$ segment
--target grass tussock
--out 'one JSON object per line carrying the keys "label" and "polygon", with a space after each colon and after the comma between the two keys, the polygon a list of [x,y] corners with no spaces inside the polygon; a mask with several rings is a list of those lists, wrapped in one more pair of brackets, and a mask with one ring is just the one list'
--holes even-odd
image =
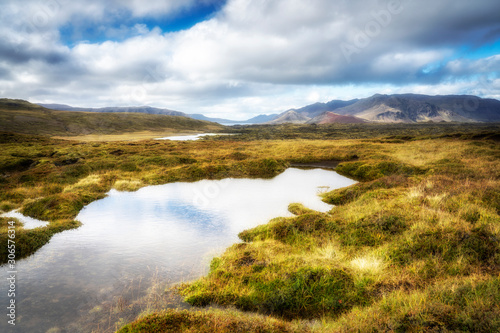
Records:
{"label": "grass tussock", "polygon": [[223,258],[217,258],[212,261],[210,273],[208,277],[182,289],[182,294],[187,296],[185,301],[197,306],[205,306],[213,303],[227,306],[231,305],[245,311],[255,311],[289,319],[300,318],[314,318],[321,315],[337,315],[346,311],[354,305],[362,301],[363,290],[356,285],[352,273],[347,267],[329,264],[325,261],[317,260],[306,263],[299,257],[285,257],[281,251],[281,246],[268,242],[259,242],[254,245],[238,244],[227,251]]}
{"label": "grass tussock", "polygon": [[117,332],[122,333],[139,333],[148,332],[152,333],[175,332],[190,332],[197,333],[211,332],[232,333],[236,332],[247,333],[262,333],[281,332],[285,333],[304,332],[306,333],[310,331],[304,326],[286,322],[268,317],[241,313],[236,311],[222,311],[218,310],[200,311],[194,312],[193,311],[169,311],[149,315],[144,318],[139,320],[124,327]]}
{"label": "grass tussock", "polygon": [[407,185],[408,179],[407,177],[399,175],[392,175],[379,178],[376,180],[368,182],[363,182],[355,184],[355,185],[340,189],[326,193],[322,196],[324,201],[333,205],[344,205],[357,199],[367,192],[372,193],[380,189],[389,189],[397,187],[402,187]]}
{"label": "grass tussock", "polygon": [[500,300],[500,279],[496,278],[489,278],[482,276],[473,276],[465,279],[450,279],[436,284],[424,290],[417,290],[410,292],[398,291],[391,294],[369,307],[355,309],[335,322],[330,322],[320,329],[323,331],[336,332],[375,332],[382,331],[405,332],[498,332],[500,328],[500,319],[498,315]]}
{"label": "grass tussock", "polygon": [[115,182],[113,187],[117,190],[122,191],[128,191],[132,192],[135,191],[144,186],[144,184],[141,180],[133,179],[131,180],[118,180]]}

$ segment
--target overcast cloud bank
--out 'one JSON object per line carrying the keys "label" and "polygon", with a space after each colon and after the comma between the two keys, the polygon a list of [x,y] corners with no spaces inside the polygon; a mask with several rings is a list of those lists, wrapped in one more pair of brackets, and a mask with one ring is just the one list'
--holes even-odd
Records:
{"label": "overcast cloud bank", "polygon": [[[103,1],[36,0],[20,1],[8,0],[0,4],[0,96],[27,99],[33,102],[60,103],[90,107],[136,105],[148,105],[241,120],[260,113],[271,113],[320,101],[365,97],[377,93],[474,94],[483,97],[500,98],[500,2],[484,0],[475,1],[387,0],[382,1],[280,0],[176,1]],[[216,9],[206,19],[185,30],[168,31],[168,20],[181,20],[199,7],[209,5]],[[93,36],[84,35],[90,29],[94,32]]]}

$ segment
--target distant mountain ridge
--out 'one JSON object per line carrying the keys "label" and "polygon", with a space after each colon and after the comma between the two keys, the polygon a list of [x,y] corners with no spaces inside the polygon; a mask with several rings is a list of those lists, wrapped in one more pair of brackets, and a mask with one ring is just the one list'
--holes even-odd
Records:
{"label": "distant mountain ridge", "polygon": [[[285,112],[280,115],[266,124],[272,125],[288,123],[299,124],[323,124],[340,123],[344,124],[353,123],[364,123],[369,121],[354,116],[344,115],[340,115],[330,111],[321,112],[321,113],[313,118],[308,117],[304,114],[292,109]],[[313,115],[319,113],[317,112],[313,113],[308,113]]]}
{"label": "distant mountain ridge", "polygon": [[39,105],[49,109],[63,111],[70,111],[91,112],[119,113],[117,112],[133,113],[160,114],[166,115],[179,116],[183,116],[188,117],[188,115],[182,112],[167,109],[151,107],[147,106],[131,107],[113,107],[93,108],[73,107],[68,105],[62,104],[44,104],[40,103]]}
{"label": "distant mountain ridge", "polygon": [[280,114],[260,115],[244,121],[237,121],[220,118],[212,118],[199,114],[190,114],[172,110],[146,106],[130,107],[81,108],[60,104],[38,104],[45,107],[56,110],[98,112],[115,113],[124,112],[173,115],[226,124],[280,124],[284,123],[307,124],[348,123],[374,122],[385,123],[451,122],[500,122],[500,101],[493,99],[484,99],[476,96],[464,95],[442,95],[434,96],[414,94],[399,94],[387,95],[378,94],[362,99],[354,99],[346,101],[340,100],[333,100],[326,103],[316,103],[299,108],[287,110]]}
{"label": "distant mountain ridge", "polygon": [[328,111],[312,119],[307,123],[312,124],[326,124],[337,123],[341,124],[362,123],[367,123],[368,121],[364,119],[358,117],[347,115],[340,115],[336,113]]}
{"label": "distant mountain ridge", "polygon": [[176,116],[181,116],[199,120],[214,122],[222,124],[244,124],[263,123],[271,120],[275,118],[278,114],[266,115],[260,115],[244,121],[238,121],[220,118],[207,117],[201,114],[189,114],[164,108],[158,108],[147,106],[117,107],[90,108],[78,107],[62,104],[50,104],[38,103],[37,105],[53,110],[64,111],[94,112],[109,113],[134,113],[157,114]]}
{"label": "distant mountain ridge", "polygon": [[269,124],[274,124],[291,123],[295,123],[299,124],[303,123],[307,123],[311,118],[295,110],[289,110],[279,115],[274,119],[266,123]]}
{"label": "distant mountain ridge", "polygon": [[331,112],[337,109],[351,105],[360,100],[357,99],[347,101],[339,100],[333,100],[329,102],[325,103],[316,103],[297,109],[296,111],[310,118],[316,117],[326,112]]}
{"label": "distant mountain ridge", "polygon": [[[317,103],[300,108],[286,111],[268,123],[272,124],[289,122],[294,123],[313,123],[317,124],[358,122],[404,123],[435,122],[500,122],[500,101],[493,99],[484,99],[476,96],[464,95],[457,95],[433,96],[413,94],[405,94],[385,95],[377,94],[367,98],[344,101],[334,100],[327,103]],[[293,111],[294,117],[290,118],[291,111]],[[345,116],[350,118],[339,117]]]}
{"label": "distant mountain ridge", "polygon": [[263,115],[259,115],[255,117],[251,118],[247,120],[241,121],[230,120],[221,118],[215,118],[207,117],[201,114],[186,114],[186,116],[194,119],[215,122],[225,125],[240,124],[257,124],[264,123],[268,121],[273,120],[279,114]]}
{"label": "distant mountain ridge", "polygon": [[[329,113],[339,108],[351,105],[357,102],[359,100],[355,99],[350,101],[335,100],[325,103],[316,103],[297,109],[290,109],[278,115],[273,119],[267,121],[266,124],[273,124],[294,123],[298,124],[307,123],[325,123],[325,119],[332,118]],[[345,123],[349,122],[348,118],[341,119],[337,118],[335,119]],[[355,122],[361,122],[357,120],[351,119]]]}

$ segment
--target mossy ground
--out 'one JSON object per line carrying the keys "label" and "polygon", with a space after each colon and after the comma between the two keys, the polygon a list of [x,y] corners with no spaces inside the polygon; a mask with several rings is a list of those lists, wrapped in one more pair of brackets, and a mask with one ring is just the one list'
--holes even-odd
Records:
{"label": "mossy ground", "polygon": [[[499,128],[468,126],[443,133],[429,132],[423,127],[408,129],[416,132],[408,137],[394,138],[394,134],[370,126],[369,131],[376,131],[376,136],[359,139],[300,138],[315,135],[311,129],[292,128],[289,132],[273,132],[270,140],[254,140],[258,133],[246,133],[247,139],[234,137],[212,138],[197,142],[159,142],[155,141],[82,143],[27,136],[4,134],[0,137],[0,187],[0,209],[20,208],[25,214],[50,221],[49,227],[36,229],[34,233],[41,236],[49,230],[58,231],[75,226],[74,218],[84,205],[103,196],[112,186],[124,190],[134,190],[142,186],[183,180],[214,179],[228,177],[271,177],[281,172],[292,162],[340,161],[337,172],[361,181],[353,186],[324,194],[324,200],[337,205],[328,213],[318,213],[296,204],[289,206],[295,217],[274,219],[267,224],[242,232],[239,237],[245,242],[231,247],[221,256],[212,261],[210,273],[200,280],[180,286],[180,291],[191,304],[202,306],[213,304],[238,310],[219,310],[215,313],[168,312],[152,315],[124,328],[124,332],[149,332],[159,323],[162,332],[180,331],[167,325],[181,325],[185,332],[236,331],[250,331],[249,324],[258,332],[306,331],[351,332],[394,331],[475,331],[488,332],[500,330],[500,291],[498,279],[500,272],[500,156],[498,140]],[[253,311],[262,315],[249,317],[240,311]],[[338,136],[342,129],[332,128],[332,136]],[[229,326],[209,326],[222,321]],[[27,238],[28,245],[37,243]]]}

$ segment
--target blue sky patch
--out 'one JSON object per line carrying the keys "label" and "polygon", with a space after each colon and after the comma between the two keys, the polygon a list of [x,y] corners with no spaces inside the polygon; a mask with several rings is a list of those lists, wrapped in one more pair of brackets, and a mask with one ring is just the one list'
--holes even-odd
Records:
{"label": "blue sky patch", "polygon": [[499,54],[500,54],[500,39],[499,39],[494,42],[495,43],[481,45],[479,48],[473,49],[467,49],[463,51],[463,57],[468,59],[475,60],[492,56]]}
{"label": "blue sky patch", "polygon": [[148,16],[144,17],[134,17],[130,11],[123,10],[106,15],[105,21],[102,20],[96,21],[91,18],[75,18],[63,26],[59,29],[60,37],[62,43],[70,47],[82,42],[95,43],[101,43],[107,41],[117,41],[119,42],[143,33],[145,28],[148,31],[158,27],[164,32],[174,32],[188,29],[199,23],[212,18],[223,6],[226,0],[222,0],[216,3],[202,4],[181,10],[177,13],[168,15],[161,17]]}

